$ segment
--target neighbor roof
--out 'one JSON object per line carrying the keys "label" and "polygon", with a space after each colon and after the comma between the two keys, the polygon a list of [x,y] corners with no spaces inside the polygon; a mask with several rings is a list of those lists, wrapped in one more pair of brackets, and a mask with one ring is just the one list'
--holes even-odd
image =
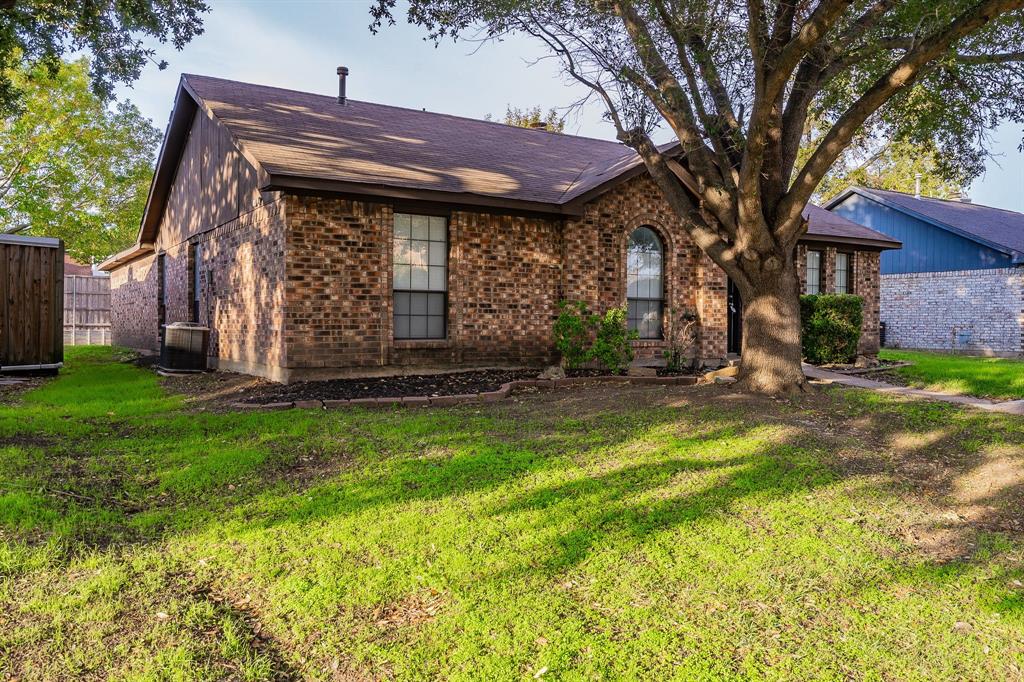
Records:
{"label": "neighbor roof", "polygon": [[894,191],[858,187],[849,188],[828,203],[825,208],[830,209],[846,200],[850,195],[857,194],[945,230],[952,232],[1012,256],[1015,262],[1024,260],[1024,214],[1012,211],[967,202],[926,197],[917,198],[913,195]]}
{"label": "neighbor roof", "polygon": [[[349,100],[344,106],[333,97],[185,73],[181,79],[144,215],[137,246],[109,259],[103,266],[113,267],[138,257],[154,239],[195,113],[199,107],[221,122],[259,174],[261,189],[324,192],[439,201],[458,204],[580,216],[583,204],[617,183],[644,172],[643,160],[631,149],[617,142],[531,129],[413,109]],[[892,249],[898,242],[845,220],[845,227],[832,217],[814,213],[809,234]],[[674,143],[661,147],[664,151],[679,147]]]}

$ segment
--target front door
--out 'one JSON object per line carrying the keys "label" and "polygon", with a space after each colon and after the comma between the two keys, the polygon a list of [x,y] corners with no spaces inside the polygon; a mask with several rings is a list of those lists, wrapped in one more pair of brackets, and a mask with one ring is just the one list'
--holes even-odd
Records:
{"label": "front door", "polygon": [[727,307],[728,321],[727,344],[727,352],[731,354],[739,354],[742,346],[742,315],[743,305],[738,289],[730,279],[728,282]]}

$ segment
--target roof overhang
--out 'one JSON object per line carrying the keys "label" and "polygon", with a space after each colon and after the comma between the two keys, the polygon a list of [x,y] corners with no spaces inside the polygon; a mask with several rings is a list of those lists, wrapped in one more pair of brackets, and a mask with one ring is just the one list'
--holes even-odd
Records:
{"label": "roof overhang", "polygon": [[154,246],[151,244],[136,244],[112,256],[98,265],[97,269],[103,271],[109,271],[138,259],[154,252]]}
{"label": "roof overhang", "polygon": [[877,250],[890,250],[902,248],[902,242],[895,240],[883,240],[829,235],[805,234],[799,241],[802,243],[814,243],[841,244]]}
{"label": "roof overhang", "polygon": [[824,209],[831,210],[855,194],[926,223],[947,231],[969,240],[987,247],[1011,257],[1013,264],[1024,262],[1024,254],[971,233],[897,204],[862,187],[855,186],[846,189],[824,205]]}
{"label": "roof overhang", "polygon": [[49,237],[41,237],[4,233],[0,233],[0,244],[5,244],[51,248],[59,248],[62,243],[60,239]]}
{"label": "roof overhang", "polygon": [[270,173],[266,183],[260,187],[262,191],[279,191],[300,193],[331,194],[359,197],[396,199],[485,208],[516,212],[534,213],[556,216],[568,216],[577,217],[582,215],[582,205],[547,203],[505,198],[473,193],[450,192],[426,189],[401,187],[393,185],[360,183]]}

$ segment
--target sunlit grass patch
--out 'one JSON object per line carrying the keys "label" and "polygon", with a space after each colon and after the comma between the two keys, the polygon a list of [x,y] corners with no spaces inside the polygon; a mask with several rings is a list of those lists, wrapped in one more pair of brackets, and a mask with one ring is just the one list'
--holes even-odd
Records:
{"label": "sunlit grass patch", "polygon": [[984,397],[1018,399],[1024,398],[1024,361],[1004,358],[982,357],[937,353],[904,351],[885,349],[879,354],[883,359],[909,361],[915,364],[893,370],[914,386],[939,391]]}

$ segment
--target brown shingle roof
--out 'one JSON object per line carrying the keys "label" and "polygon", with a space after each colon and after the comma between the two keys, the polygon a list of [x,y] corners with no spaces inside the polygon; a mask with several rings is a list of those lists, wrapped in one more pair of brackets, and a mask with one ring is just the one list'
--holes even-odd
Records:
{"label": "brown shingle roof", "polygon": [[888,243],[890,248],[899,248],[902,243],[889,236],[861,225],[814,204],[808,204],[803,213],[808,220],[808,230],[805,236],[809,239],[819,238],[826,241],[838,239]]}
{"label": "brown shingle roof", "polygon": [[342,106],[332,97],[195,75],[183,76],[189,86],[270,174],[478,195],[551,204],[565,203],[640,161],[634,151],[616,142],[509,126],[504,124],[353,100]]}

